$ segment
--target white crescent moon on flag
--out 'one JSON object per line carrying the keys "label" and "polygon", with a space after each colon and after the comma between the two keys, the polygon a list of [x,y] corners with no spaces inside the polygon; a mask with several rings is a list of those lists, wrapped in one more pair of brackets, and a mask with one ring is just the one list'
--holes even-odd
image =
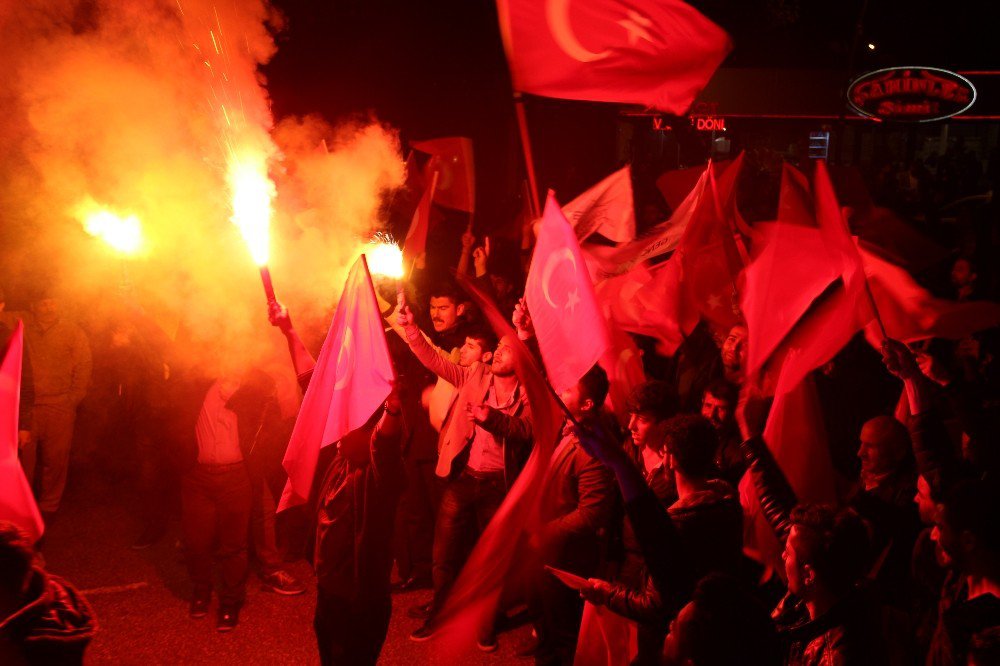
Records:
{"label": "white crescent moon on flag", "polygon": [[337,379],[334,389],[335,391],[340,390],[349,382],[354,372],[355,360],[353,337],[353,333],[350,327],[346,327],[343,345],[338,354],[336,367]]}
{"label": "white crescent moon on flag", "polygon": [[559,251],[551,255],[547,261],[543,270],[542,283],[543,294],[547,302],[554,308],[560,308],[552,299],[549,292],[549,283],[555,269],[561,261],[567,261],[572,265],[575,276],[577,270],[576,261],[571,251],[567,248],[564,248]]}
{"label": "white crescent moon on flag", "polygon": [[591,62],[605,58],[611,53],[607,50],[597,53],[587,50],[578,40],[570,25],[569,14],[571,0],[546,0],[546,18],[553,37],[559,47],[570,57],[580,62]]}

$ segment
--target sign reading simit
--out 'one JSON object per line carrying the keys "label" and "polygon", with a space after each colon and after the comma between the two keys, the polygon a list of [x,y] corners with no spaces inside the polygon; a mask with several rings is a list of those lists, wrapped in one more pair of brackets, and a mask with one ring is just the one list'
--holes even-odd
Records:
{"label": "sign reading simit", "polygon": [[928,122],[948,118],[967,111],[976,100],[976,89],[968,79],[951,71],[928,67],[894,67],[867,73],[854,80],[849,86],[847,95],[850,107],[858,114],[877,119],[910,122]]}

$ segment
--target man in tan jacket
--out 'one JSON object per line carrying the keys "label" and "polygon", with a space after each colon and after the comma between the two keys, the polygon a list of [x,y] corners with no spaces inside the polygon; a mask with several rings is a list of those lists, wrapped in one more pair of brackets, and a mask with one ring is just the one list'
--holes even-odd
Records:
{"label": "man in tan jacket", "polygon": [[[66,483],[70,452],[77,406],[86,394],[91,375],[92,361],[88,339],[82,328],[62,317],[60,301],[44,290],[34,297],[29,312],[0,312],[0,321],[13,328],[19,318],[24,321],[27,349],[32,368],[35,392],[32,433],[30,439],[20,450],[20,458],[27,477],[36,490],[39,510],[51,514],[58,510]],[[36,480],[36,460],[39,468]]]}
{"label": "man in tan jacket", "polygon": [[[433,555],[434,596],[426,622],[411,635],[411,641],[425,641],[435,634],[435,617],[477,538],[493,516],[529,455],[533,441],[529,405],[515,373],[514,349],[501,339],[489,364],[478,361],[467,367],[445,360],[422,335],[408,307],[402,306],[399,311],[398,322],[412,351],[424,366],[456,387],[458,396],[440,431],[437,475],[446,480],[435,528]],[[488,652],[496,649],[495,637],[491,634],[479,637],[480,648]]]}

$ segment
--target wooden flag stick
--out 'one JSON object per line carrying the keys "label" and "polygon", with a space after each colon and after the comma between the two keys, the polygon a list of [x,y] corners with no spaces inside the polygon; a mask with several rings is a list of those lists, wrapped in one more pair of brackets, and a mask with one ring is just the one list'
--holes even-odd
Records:
{"label": "wooden flag stick", "polygon": [[540,201],[538,195],[538,186],[534,168],[533,158],[523,98],[520,92],[515,91],[513,96],[520,134],[521,142],[525,163],[530,192],[531,213],[534,218],[540,217],[541,213]]}

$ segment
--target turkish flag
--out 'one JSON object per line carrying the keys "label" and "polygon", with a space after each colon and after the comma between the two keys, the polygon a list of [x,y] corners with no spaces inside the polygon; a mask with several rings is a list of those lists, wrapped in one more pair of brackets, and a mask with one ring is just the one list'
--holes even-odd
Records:
{"label": "turkish flag", "polygon": [[704,192],[697,202],[677,249],[681,264],[683,284],[703,317],[718,330],[724,333],[741,321],[738,301],[744,261],[735,239],[735,186],[742,163],[742,155],[720,174],[716,165],[709,165]]}
{"label": "turkish flag", "polygon": [[629,417],[627,409],[627,400],[633,389],[646,381],[642,360],[641,353],[631,336],[611,320],[608,324],[611,340],[611,344],[600,360],[600,365],[605,371],[609,380],[609,389],[605,406],[616,416],[623,427],[627,425]]}
{"label": "turkish flag", "polygon": [[434,172],[438,172],[439,176],[433,199],[439,205],[471,213],[475,212],[475,176],[473,144],[471,139],[464,137],[444,137],[429,140],[410,142],[413,149],[432,156],[425,167],[426,179],[429,183]]}
{"label": "turkish flag", "polygon": [[402,250],[405,263],[410,264],[426,251],[426,247],[430,224],[431,207],[439,178],[439,172],[435,171],[431,175],[429,183],[423,194],[413,215],[412,221],[405,238]]}
{"label": "turkish flag", "polygon": [[[917,283],[906,270],[862,249],[861,253],[872,294],[889,337],[906,342],[935,337],[939,338],[960,339],[979,331],[1000,325],[1000,304],[990,301],[957,302],[935,297]],[[870,343],[878,349],[881,342],[881,334],[871,321],[866,329],[866,335]]]}
{"label": "turkish flag", "polygon": [[[865,275],[859,250],[849,231],[827,170],[825,160],[817,160],[815,166],[813,192],[817,223],[821,234],[828,248],[836,257],[841,267],[845,288],[852,293],[865,289]],[[859,307],[863,313],[865,306],[859,302]]]}
{"label": "turkish flag", "polygon": [[569,203],[563,206],[563,213],[575,230],[577,238],[581,242],[594,233],[598,233],[615,242],[626,242],[634,240],[636,228],[630,165],[605,178]]}
{"label": "turkish flag", "polygon": [[603,280],[595,285],[595,294],[607,319],[625,331],[657,339],[657,352],[668,356],[673,355],[684,340],[695,328],[699,319],[699,311],[682,285],[680,260],[676,255],[662,264],[648,269],[641,265],[634,268],[627,273]]}
{"label": "turkish flag", "polygon": [[[765,442],[799,502],[836,502],[836,473],[832,464],[822,412],[814,382],[811,377],[800,378],[784,373],[779,380],[763,436]],[[753,557],[780,570],[782,547],[760,509],[759,498],[752,480],[752,474],[747,472],[739,485],[740,497],[747,519],[744,525],[744,550]]]}
{"label": "turkish flag", "polygon": [[592,274],[598,279],[620,275],[649,260],[666,254],[676,249],[687,227],[699,204],[706,195],[709,179],[707,166],[702,172],[694,187],[674,210],[669,219],[657,225],[632,242],[614,248],[587,243],[585,250],[593,266],[598,270],[592,270]]}
{"label": "turkish flag", "polygon": [[18,459],[18,425],[21,373],[24,343],[23,323],[19,320],[7,344],[0,367],[0,520],[10,521],[25,531],[37,542],[44,532],[44,525],[29,485]]}
{"label": "turkish flag", "polygon": [[887,208],[873,206],[863,211],[855,212],[850,219],[851,225],[858,237],[862,248],[912,272],[918,272],[941,263],[948,257],[949,251],[912,227]]}
{"label": "turkish flag", "polygon": [[395,376],[384,332],[383,324],[365,257],[361,255],[353,265],[297,417],[283,461],[288,480],[278,507],[278,512],[307,501],[314,480],[320,449],[337,442],[367,422],[389,395]]}
{"label": "turkish flag", "polygon": [[[707,166],[668,170],[656,179],[656,186],[672,210],[676,210],[699,182]],[[727,169],[732,160],[727,160],[714,163],[721,170]]]}
{"label": "turkish flag", "polygon": [[827,248],[817,228],[809,183],[801,172],[785,163],[782,175],[777,222],[757,224],[754,230],[752,259],[745,271],[745,286],[741,298],[741,307],[749,329],[747,376],[755,375],[812,305],[841,275],[841,267],[836,258]]}
{"label": "turkish flag", "polygon": [[553,398],[535,358],[509,325],[509,317],[502,315],[496,305],[464,276],[458,276],[459,283],[470,295],[498,338],[504,340],[513,349],[517,377],[526,395],[531,417],[534,445],[526,463],[495,514],[479,538],[450,591],[437,620],[438,656],[444,656],[457,663],[465,663],[467,654],[476,652],[474,641],[487,626],[492,627],[504,586],[525,576],[517,569],[525,564],[518,556],[527,534],[536,530],[540,520],[539,508],[546,475],[564,420],[563,414]]}
{"label": "turkish flag", "polygon": [[499,19],[515,90],[558,98],[639,104],[682,116],[725,58],[731,48],[729,37],[724,31],[688,4],[677,0],[576,0],[498,0]]}
{"label": "turkish flag", "polygon": [[554,196],[550,191],[541,223],[525,286],[525,296],[549,380],[558,393],[575,385],[598,361],[611,343],[606,322],[597,303],[592,282],[574,233],[559,207]]}

